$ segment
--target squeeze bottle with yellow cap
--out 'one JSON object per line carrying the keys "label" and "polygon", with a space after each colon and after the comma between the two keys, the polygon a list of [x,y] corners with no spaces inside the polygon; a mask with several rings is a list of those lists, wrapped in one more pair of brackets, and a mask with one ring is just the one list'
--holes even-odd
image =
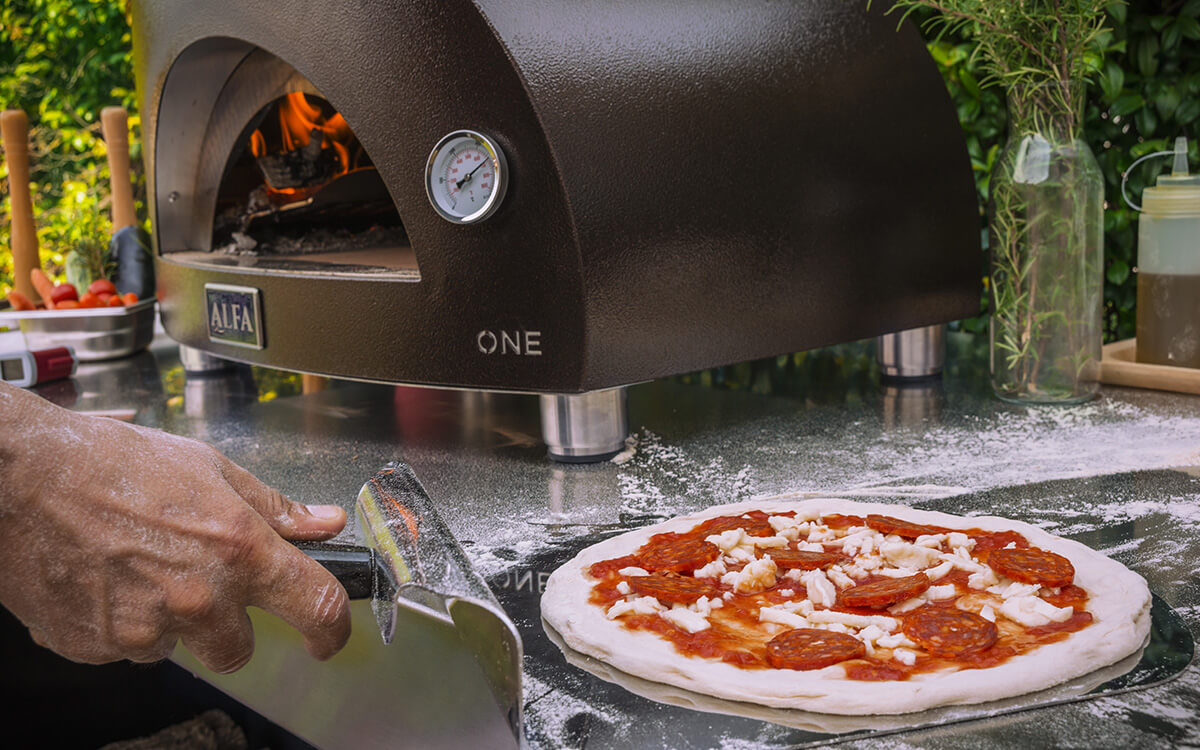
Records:
{"label": "squeeze bottle with yellow cap", "polygon": [[[1161,152],[1143,157],[1174,155],[1172,174],[1159,177],[1156,186],[1144,190],[1138,235],[1137,326],[1137,361],[1143,363],[1200,368],[1200,175],[1189,175],[1186,137],[1178,137],[1173,152]],[[1135,209],[1139,208],[1126,198]]]}

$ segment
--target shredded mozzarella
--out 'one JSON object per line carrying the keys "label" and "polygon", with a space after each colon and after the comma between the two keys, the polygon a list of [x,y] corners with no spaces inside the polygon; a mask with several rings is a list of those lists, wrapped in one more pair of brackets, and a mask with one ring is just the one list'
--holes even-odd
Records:
{"label": "shredded mozzarella", "polygon": [[968,586],[973,589],[981,590],[985,590],[999,582],[999,578],[991,568],[987,568],[979,572],[973,573],[968,577]]}
{"label": "shredded mozzarella", "polygon": [[1007,618],[1027,627],[1038,627],[1046,625],[1052,622],[1063,622],[1070,618],[1074,612],[1073,607],[1058,608],[1038,596],[1018,596],[1009,598],[1002,603],[998,612]]}
{"label": "shredded mozzarella", "polygon": [[897,567],[918,569],[933,565],[939,558],[942,553],[937,550],[902,542],[886,542],[880,548],[881,554],[888,562]]}
{"label": "shredded mozzarella", "polygon": [[821,542],[837,538],[834,531],[824,526],[813,526],[810,530],[807,539],[808,542]]}
{"label": "shredded mozzarella", "polygon": [[947,540],[951,547],[960,548],[965,548],[969,550],[973,549],[976,544],[976,540],[961,532],[952,532],[947,535]]}
{"label": "shredded mozzarella", "polygon": [[776,584],[777,565],[768,555],[747,564],[741,571],[734,571],[727,573],[721,577],[721,582],[732,587],[737,593],[758,593]]}
{"label": "shredded mozzarella", "polygon": [[935,548],[939,548],[943,542],[947,540],[948,534],[931,534],[929,535],[920,535],[914,540],[913,544],[920,547]]}
{"label": "shredded mozzarella", "polygon": [[982,573],[991,570],[980,563],[971,559],[968,552],[965,557],[956,551],[961,550],[966,551],[961,547],[957,547],[954,553],[940,553],[938,557],[943,561],[948,561],[956,568],[972,573]]}
{"label": "shredded mozzarella", "polygon": [[750,537],[754,546],[765,548],[776,548],[787,547],[790,541],[786,538],[781,536],[773,536],[771,537]]}
{"label": "shredded mozzarella", "polygon": [[666,609],[655,597],[644,596],[628,600],[617,601],[606,613],[606,617],[611,620],[629,613],[640,614],[652,614]]}
{"label": "shredded mozzarella", "polygon": [[918,571],[911,568],[880,568],[875,572],[878,574],[886,577],[897,578],[908,577],[916,574]]}
{"label": "shredded mozzarella", "polygon": [[723,559],[719,558],[693,571],[693,576],[697,578],[719,578],[723,575],[728,572],[726,563]]}
{"label": "shredded mozzarella", "polygon": [[954,597],[957,593],[956,587],[952,584],[948,584],[940,586],[932,586],[926,590],[924,596],[929,600],[942,600]]}
{"label": "shredded mozzarella", "polygon": [[1002,579],[999,583],[988,588],[987,591],[997,595],[1006,600],[1015,597],[1027,597],[1037,595],[1040,590],[1040,586],[1036,584],[1028,584],[1012,581],[1008,579]]}
{"label": "shredded mozzarella", "polygon": [[944,561],[932,568],[929,568],[923,571],[931,581],[937,581],[946,576],[953,568],[953,564],[948,561]]}
{"label": "shredded mozzarella", "polygon": [[680,628],[690,633],[695,633],[709,628],[710,624],[705,616],[677,603],[671,610],[661,612],[660,616]]}
{"label": "shredded mozzarella", "polygon": [[799,614],[787,611],[779,607],[764,607],[759,609],[759,621],[776,623],[787,626],[791,628],[809,628],[809,621],[803,616]]}
{"label": "shredded mozzarella", "polygon": [[808,620],[813,623],[823,624],[834,623],[855,628],[865,628],[874,627],[884,632],[892,632],[899,626],[899,622],[894,618],[880,615],[861,615],[825,610],[816,610],[808,616]]}
{"label": "shredded mozzarella", "polygon": [[855,585],[855,581],[845,573],[840,566],[834,564],[827,572],[827,577],[839,588],[843,589]]}
{"label": "shredded mozzarella", "polygon": [[638,567],[627,567],[617,570],[619,574],[627,577],[648,576],[649,572],[642,568]]}
{"label": "shredded mozzarella", "polygon": [[803,572],[802,579],[805,585],[808,599],[815,605],[828,608],[833,606],[836,600],[837,591],[834,586],[826,577],[823,571],[816,569]]}
{"label": "shredded mozzarella", "polygon": [[726,553],[741,544],[746,535],[744,529],[738,528],[724,531],[719,534],[707,536],[704,541],[714,544],[720,549],[722,553]]}
{"label": "shredded mozzarella", "polygon": [[911,641],[907,636],[902,633],[893,633],[893,634],[882,636],[876,639],[876,645],[883,648],[894,649],[900,647],[915,647],[916,644]]}
{"label": "shredded mozzarella", "polygon": [[896,614],[905,613],[923,605],[927,602],[923,597],[918,596],[900,602],[887,608],[888,613]]}

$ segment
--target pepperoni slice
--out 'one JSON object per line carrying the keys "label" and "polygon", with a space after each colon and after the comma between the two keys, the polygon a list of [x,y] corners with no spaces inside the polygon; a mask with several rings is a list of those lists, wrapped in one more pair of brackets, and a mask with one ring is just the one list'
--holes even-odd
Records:
{"label": "pepperoni slice", "polygon": [[933,656],[954,658],[982,651],[991,647],[998,640],[998,631],[995,624],[978,615],[951,607],[942,607],[926,605],[916,610],[903,619],[902,632]]}
{"label": "pepperoni slice", "polygon": [[988,554],[987,563],[998,573],[1019,582],[1057,587],[1072,585],[1075,570],[1068,559],[1055,553],[1036,548],[1010,548],[994,550]]}
{"label": "pepperoni slice", "polygon": [[938,533],[936,528],[914,523],[888,516],[872,514],[867,516],[866,525],[871,528],[884,534],[895,534],[904,538],[914,539],[920,536]]}
{"label": "pepperoni slice", "polygon": [[715,589],[705,581],[671,574],[653,574],[646,576],[635,576],[627,579],[630,586],[634,591],[643,596],[651,596],[664,602],[684,604],[689,604],[706,595],[711,596],[716,594]]}
{"label": "pepperoni slice", "polygon": [[719,534],[727,530],[742,528],[749,536],[774,536],[776,532],[766,519],[765,514],[753,515],[749,518],[743,518],[736,516],[724,516],[711,519],[698,526],[694,531],[702,531],[708,534]]}
{"label": "pepperoni slice", "polygon": [[838,605],[846,607],[880,609],[916,596],[922,593],[930,587],[930,580],[925,574],[919,573],[912,576],[877,581],[853,587],[838,593]]}
{"label": "pepperoni slice", "polygon": [[810,670],[823,668],[849,659],[862,658],[865,654],[865,646],[861,641],[847,634],[823,630],[805,628],[791,630],[781,634],[766,644],[766,657],[769,664],[776,669]]}
{"label": "pepperoni slice", "polygon": [[1004,531],[1002,532],[985,532],[971,535],[976,544],[972,551],[975,555],[982,552],[1000,549],[1012,544],[1019,548],[1029,548],[1029,542],[1019,533],[1012,531]]}
{"label": "pepperoni slice", "polygon": [[828,567],[840,560],[842,556],[836,553],[804,551],[788,548],[765,549],[765,554],[770,556],[779,569],[796,569],[809,570]]}
{"label": "pepperoni slice", "polygon": [[711,562],[719,556],[720,550],[716,545],[702,540],[680,537],[651,543],[638,555],[643,567],[650,571],[690,572]]}

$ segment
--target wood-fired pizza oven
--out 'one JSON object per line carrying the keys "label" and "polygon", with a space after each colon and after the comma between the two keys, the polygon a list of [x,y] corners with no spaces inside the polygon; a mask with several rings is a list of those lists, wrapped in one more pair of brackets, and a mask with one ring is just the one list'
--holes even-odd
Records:
{"label": "wood-fired pizza oven", "polygon": [[[160,0],[132,4],[163,322],[180,343],[229,359],[359,380],[578,395],[664,376],[955,319],[977,312],[982,264],[978,217],[968,157],[949,96],[915,28],[857,2],[563,2],[551,0],[381,0],[333,5],[302,0]],[[459,130],[481,135],[477,153],[497,152],[506,182],[485,217],[461,222],[430,193],[447,185],[434,149]],[[214,307],[246,306],[237,320],[254,334],[214,331]],[[483,186],[473,174],[450,185]]]}

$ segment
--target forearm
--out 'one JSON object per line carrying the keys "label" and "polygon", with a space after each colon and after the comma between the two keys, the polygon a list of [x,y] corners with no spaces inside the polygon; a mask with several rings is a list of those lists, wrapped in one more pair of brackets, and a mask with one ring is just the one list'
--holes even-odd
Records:
{"label": "forearm", "polygon": [[64,445],[80,439],[70,413],[35,394],[0,381],[0,519],[10,512],[26,493],[19,491],[27,482],[18,481],[18,477],[44,475],[46,467],[62,449]]}
{"label": "forearm", "polygon": [[278,614],[302,632],[313,655],[325,659],[343,645],[350,631],[346,594],[330,574],[284,539],[327,539],[344,526],[345,514],[340,508],[294,504],[204,443],[111,419],[75,414],[28,392],[0,382],[0,602],[26,625],[37,642],[75,660],[98,663],[123,658],[145,661],[161,658],[180,640],[203,662],[217,671],[235,670],[249,658],[254,644],[245,607],[253,604]]}

